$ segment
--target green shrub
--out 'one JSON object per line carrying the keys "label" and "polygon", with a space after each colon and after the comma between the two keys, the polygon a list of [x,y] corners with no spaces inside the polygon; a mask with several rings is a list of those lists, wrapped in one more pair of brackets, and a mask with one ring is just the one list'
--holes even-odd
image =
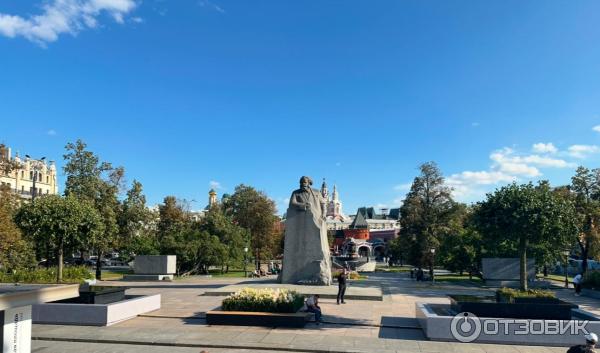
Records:
{"label": "green shrub", "polygon": [[587,271],[583,278],[582,287],[592,289],[600,289],[600,271]]}
{"label": "green shrub", "polygon": [[517,289],[509,288],[502,288],[496,291],[497,298],[499,302],[506,302],[510,303],[514,302],[514,298],[556,298],[555,294],[552,291],[540,289],[530,289],[526,291],[522,291]]}
{"label": "green shrub", "polygon": [[[57,267],[52,267],[50,268],[43,268],[31,270],[17,270],[10,273],[0,272],[0,282],[7,283],[56,283],[57,273]],[[70,266],[63,268],[63,282],[68,283],[81,283],[86,279],[95,278],[85,266]]]}
{"label": "green shrub", "polygon": [[269,288],[261,289],[244,288],[244,289],[225,298],[222,303],[222,310],[227,311],[243,311],[266,312],[289,313],[297,312],[304,304],[304,297],[297,292],[285,289],[273,289]]}

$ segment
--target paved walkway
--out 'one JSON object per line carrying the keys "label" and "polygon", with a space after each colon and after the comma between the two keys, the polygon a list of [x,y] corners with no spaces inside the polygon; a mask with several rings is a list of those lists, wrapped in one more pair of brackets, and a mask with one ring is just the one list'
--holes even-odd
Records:
{"label": "paved walkway", "polygon": [[[64,326],[60,325],[33,325],[34,348],[44,353],[77,351],[112,352],[174,352],[199,352],[203,349],[213,352],[232,351],[249,348],[254,352],[266,351],[275,352],[279,350],[305,352],[380,352],[384,353],[437,352],[478,352],[482,353],[505,352],[566,352],[565,347],[535,347],[510,345],[466,344],[455,342],[434,342],[426,340],[415,319],[414,301],[426,301],[432,303],[448,303],[447,293],[489,294],[491,290],[484,288],[414,282],[402,274],[374,274],[369,280],[352,283],[357,287],[379,286],[384,294],[383,301],[359,301],[351,300],[345,305],[336,305],[335,300],[325,298],[322,303],[326,324],[318,326],[311,322],[303,329],[226,326],[208,326],[203,318],[205,312],[219,307],[222,297],[203,295],[206,290],[237,283],[243,279],[224,279],[192,278],[168,283],[120,282],[105,282],[106,285],[129,285],[128,294],[149,294],[160,293],[162,297],[162,309],[109,327]],[[591,298],[575,297],[569,292],[559,290],[559,296],[569,296],[570,301],[586,305],[585,309],[600,311],[600,301]]]}

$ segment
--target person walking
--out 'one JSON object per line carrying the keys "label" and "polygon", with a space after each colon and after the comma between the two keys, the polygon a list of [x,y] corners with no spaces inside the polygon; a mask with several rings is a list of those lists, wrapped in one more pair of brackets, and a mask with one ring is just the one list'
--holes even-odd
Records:
{"label": "person walking", "polygon": [[584,345],[577,345],[573,346],[568,349],[567,353],[594,353],[596,352],[595,347],[595,345],[598,341],[598,336],[594,333],[590,333],[584,336],[586,341]]}
{"label": "person walking", "polygon": [[316,294],[311,296],[306,300],[307,311],[315,314],[315,320],[317,325],[319,325],[322,321],[322,312],[320,307],[318,304],[319,296],[320,295]]}
{"label": "person walking", "polygon": [[573,282],[575,290],[575,296],[580,296],[581,290],[581,284],[583,280],[581,273],[579,273],[573,278]]}
{"label": "person walking", "polygon": [[344,297],[346,289],[346,283],[348,274],[348,270],[345,266],[343,269],[337,277],[338,282],[338,286],[337,303],[339,306],[340,302],[345,305]]}

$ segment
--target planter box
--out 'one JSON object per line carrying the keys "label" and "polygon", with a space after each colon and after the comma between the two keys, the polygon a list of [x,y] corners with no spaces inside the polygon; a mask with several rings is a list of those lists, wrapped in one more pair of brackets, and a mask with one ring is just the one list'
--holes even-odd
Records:
{"label": "planter box", "polygon": [[160,309],[161,303],[161,294],[141,296],[126,296],[125,300],[108,304],[86,304],[64,303],[51,303],[34,305],[32,315],[33,323],[42,324],[76,325],[87,326],[107,326],[136,317],[140,314]]}
{"label": "planter box", "polygon": [[206,320],[209,325],[223,325],[246,326],[286,327],[292,327],[301,328],[305,326],[307,320],[312,317],[312,313],[299,312],[295,313],[280,313],[258,312],[226,311],[210,311],[206,313]]}
{"label": "planter box", "polygon": [[450,296],[451,305],[451,309],[457,313],[464,312],[469,312],[474,314],[479,317],[500,318],[533,319],[562,320],[571,320],[571,310],[578,308],[578,306],[558,299],[538,298],[517,298],[515,303],[500,303],[496,302],[494,297],[482,297],[481,300],[472,300],[468,298],[470,296]]}
{"label": "planter box", "polygon": [[111,303],[125,300],[125,287],[109,287],[95,286],[91,286],[87,289],[80,289],[79,296],[75,298],[72,298],[55,302],[58,303],[91,304],[109,304]]}

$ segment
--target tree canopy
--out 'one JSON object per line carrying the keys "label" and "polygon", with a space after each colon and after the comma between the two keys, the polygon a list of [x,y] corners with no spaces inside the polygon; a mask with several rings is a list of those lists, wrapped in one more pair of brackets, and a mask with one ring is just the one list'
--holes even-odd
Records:
{"label": "tree canopy", "polygon": [[527,290],[526,263],[528,250],[534,247],[540,247],[557,250],[563,249],[573,242],[577,234],[577,227],[575,223],[575,209],[572,203],[553,192],[546,182],[540,182],[536,187],[531,183],[520,185],[514,183],[496,190],[495,192],[488,194],[486,200],[477,204],[474,214],[474,220],[476,228],[481,233],[487,249],[498,249],[507,255],[516,250],[520,259],[520,285],[523,290]]}

